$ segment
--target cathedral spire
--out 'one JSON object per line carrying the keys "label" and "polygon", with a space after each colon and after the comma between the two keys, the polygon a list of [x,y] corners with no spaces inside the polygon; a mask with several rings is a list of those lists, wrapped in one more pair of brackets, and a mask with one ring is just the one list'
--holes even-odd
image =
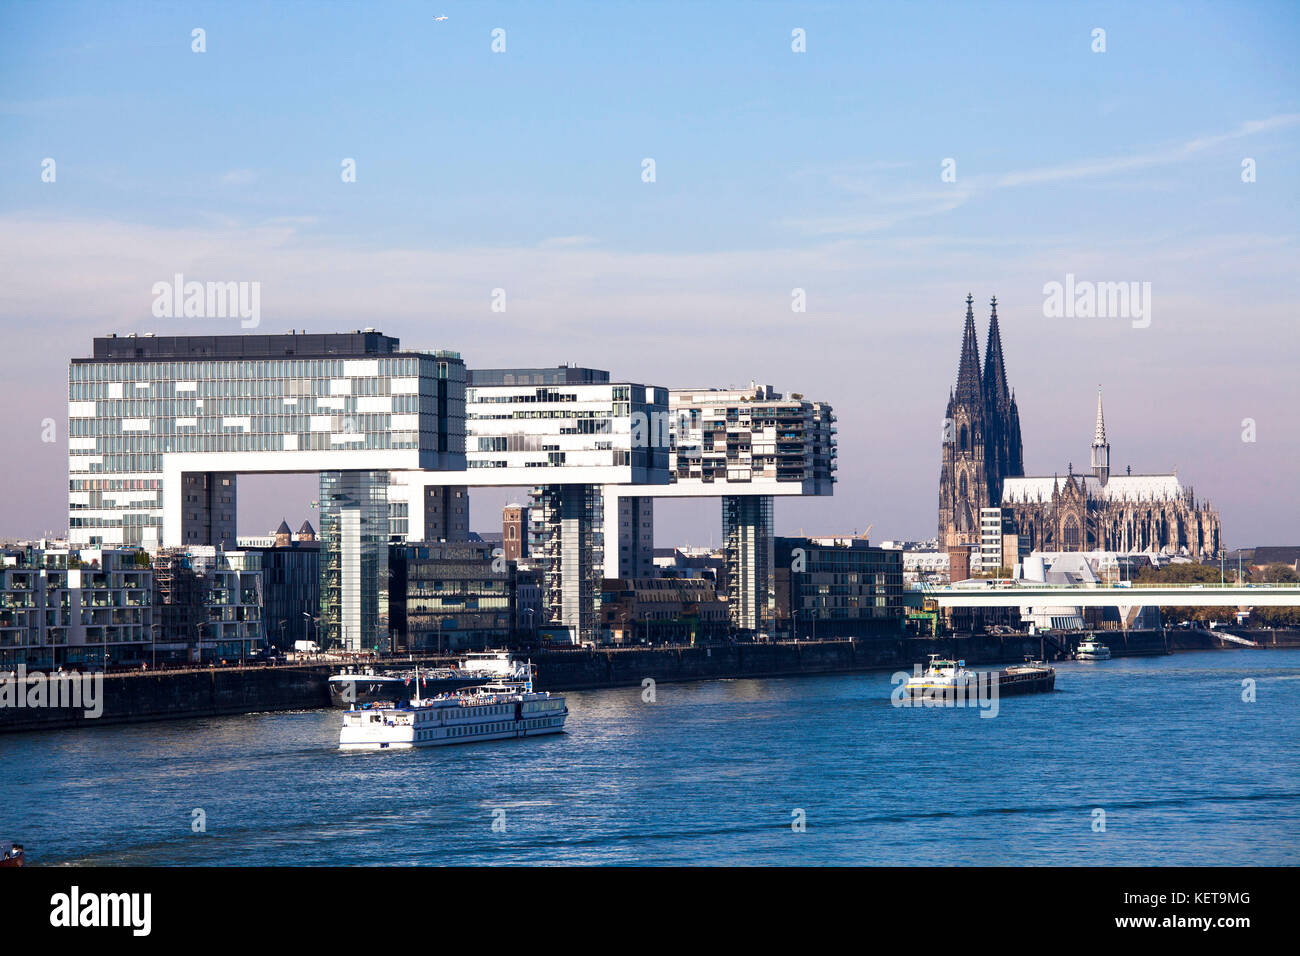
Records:
{"label": "cathedral spire", "polygon": [[1106,445],[1106,441],[1102,397],[1102,389],[1099,384],[1098,390],[1096,424],[1094,440],[1093,447]]}
{"label": "cathedral spire", "polygon": [[973,315],[973,296],[968,294],[962,347],[956,387],[956,396],[959,401],[978,402],[982,404],[983,393],[978,344]]}
{"label": "cathedral spire", "polygon": [[1101,385],[1098,386],[1097,413],[1094,438],[1090,449],[1091,469],[1093,474],[1104,484],[1108,482],[1109,474],[1109,455],[1110,447],[1106,438],[1102,400]]}
{"label": "cathedral spire", "polygon": [[995,295],[991,300],[991,313],[985,358],[983,381],[989,402],[1004,405],[1009,403],[1010,396],[1005,369],[997,312],[997,300]]}

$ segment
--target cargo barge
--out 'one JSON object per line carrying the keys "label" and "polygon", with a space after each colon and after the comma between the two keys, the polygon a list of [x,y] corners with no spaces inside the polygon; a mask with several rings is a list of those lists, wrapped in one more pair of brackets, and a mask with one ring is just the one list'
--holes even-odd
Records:
{"label": "cargo barge", "polygon": [[908,679],[904,688],[905,695],[912,699],[946,700],[951,699],[973,699],[980,693],[995,693],[1000,697],[1053,691],[1056,673],[1053,668],[1041,662],[1028,661],[997,671],[978,672],[966,669],[965,662],[941,658],[937,655],[930,655],[930,661],[924,673]]}

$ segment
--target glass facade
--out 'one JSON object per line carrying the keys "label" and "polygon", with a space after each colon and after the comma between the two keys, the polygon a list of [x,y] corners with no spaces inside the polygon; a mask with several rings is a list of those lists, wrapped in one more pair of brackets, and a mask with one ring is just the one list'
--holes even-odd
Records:
{"label": "glass facade", "polygon": [[902,551],[868,546],[865,541],[849,538],[830,539],[781,537],[775,539],[778,603],[778,614],[782,627],[791,629],[796,636],[818,638],[865,636],[877,633],[896,633],[902,630],[905,612]]}
{"label": "glass facade", "polygon": [[360,653],[391,650],[389,623],[389,557],[388,472],[337,471],[320,473],[321,611],[319,632],[323,649]]}
{"label": "glass facade", "polygon": [[494,558],[492,545],[480,543],[439,543],[392,547],[389,558],[393,569],[392,618],[399,650],[440,651],[489,648],[507,643],[513,634],[515,617],[515,563]]}
{"label": "glass facade", "polygon": [[732,626],[742,631],[771,633],[775,599],[773,572],[773,497],[761,495],[723,497],[723,531],[726,553],[726,590]]}
{"label": "glass facade", "polygon": [[566,626],[574,638],[581,641],[595,641],[599,636],[600,585],[604,560],[604,520],[602,490],[600,485],[548,485],[532,489],[530,555],[542,571],[542,605],[544,623]]}

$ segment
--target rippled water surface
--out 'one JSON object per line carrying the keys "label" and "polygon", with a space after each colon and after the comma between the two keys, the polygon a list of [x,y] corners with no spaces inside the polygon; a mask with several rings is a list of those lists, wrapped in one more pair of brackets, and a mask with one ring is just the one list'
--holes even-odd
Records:
{"label": "rippled water surface", "polygon": [[[1300,652],[1241,650],[1058,665],[1057,692],[1002,700],[997,718],[979,718],[977,710],[895,709],[889,674],[659,684],[655,703],[642,703],[640,688],[566,694],[571,713],[566,735],[404,752],[338,753],[338,711],[254,715],[0,737],[0,837],[25,842],[32,862],[153,865],[578,863],[583,864],[1294,864],[1300,861]],[[206,813],[206,834],[190,831],[195,808]],[[1256,702],[1242,701],[1244,679],[1254,680]],[[806,813],[806,832],[791,829],[794,810]],[[1105,811],[1105,832],[1094,831],[1095,809]]]}

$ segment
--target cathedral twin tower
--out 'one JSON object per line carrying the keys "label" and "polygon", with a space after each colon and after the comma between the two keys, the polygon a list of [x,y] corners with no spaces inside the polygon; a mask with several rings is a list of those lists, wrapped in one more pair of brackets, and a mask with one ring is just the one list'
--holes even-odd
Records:
{"label": "cathedral twin tower", "polygon": [[1076,475],[1071,464],[1066,474],[1025,477],[1018,407],[1007,381],[996,304],[993,298],[984,361],[981,366],[971,298],[969,294],[956,387],[950,393],[945,414],[939,501],[938,539],[940,550],[981,544],[982,508],[1001,509],[992,533],[1015,532],[1020,546],[1046,552],[1103,550],[1162,553],[1204,560],[1218,554],[1222,546],[1219,516],[1208,502],[1198,502],[1190,486],[1183,486],[1176,473],[1112,474],[1099,390],[1095,431],[1090,450],[1090,472]]}
{"label": "cathedral twin tower", "polygon": [[981,367],[973,310],[973,298],[968,294],[962,348],[955,391],[951,389],[945,415],[940,490],[938,539],[941,550],[950,545],[975,543],[979,535],[980,509],[1001,504],[1003,479],[1024,475],[1020,422],[1014,393],[1008,386],[998,321],[996,296],[991,301],[991,312],[984,363]]}

